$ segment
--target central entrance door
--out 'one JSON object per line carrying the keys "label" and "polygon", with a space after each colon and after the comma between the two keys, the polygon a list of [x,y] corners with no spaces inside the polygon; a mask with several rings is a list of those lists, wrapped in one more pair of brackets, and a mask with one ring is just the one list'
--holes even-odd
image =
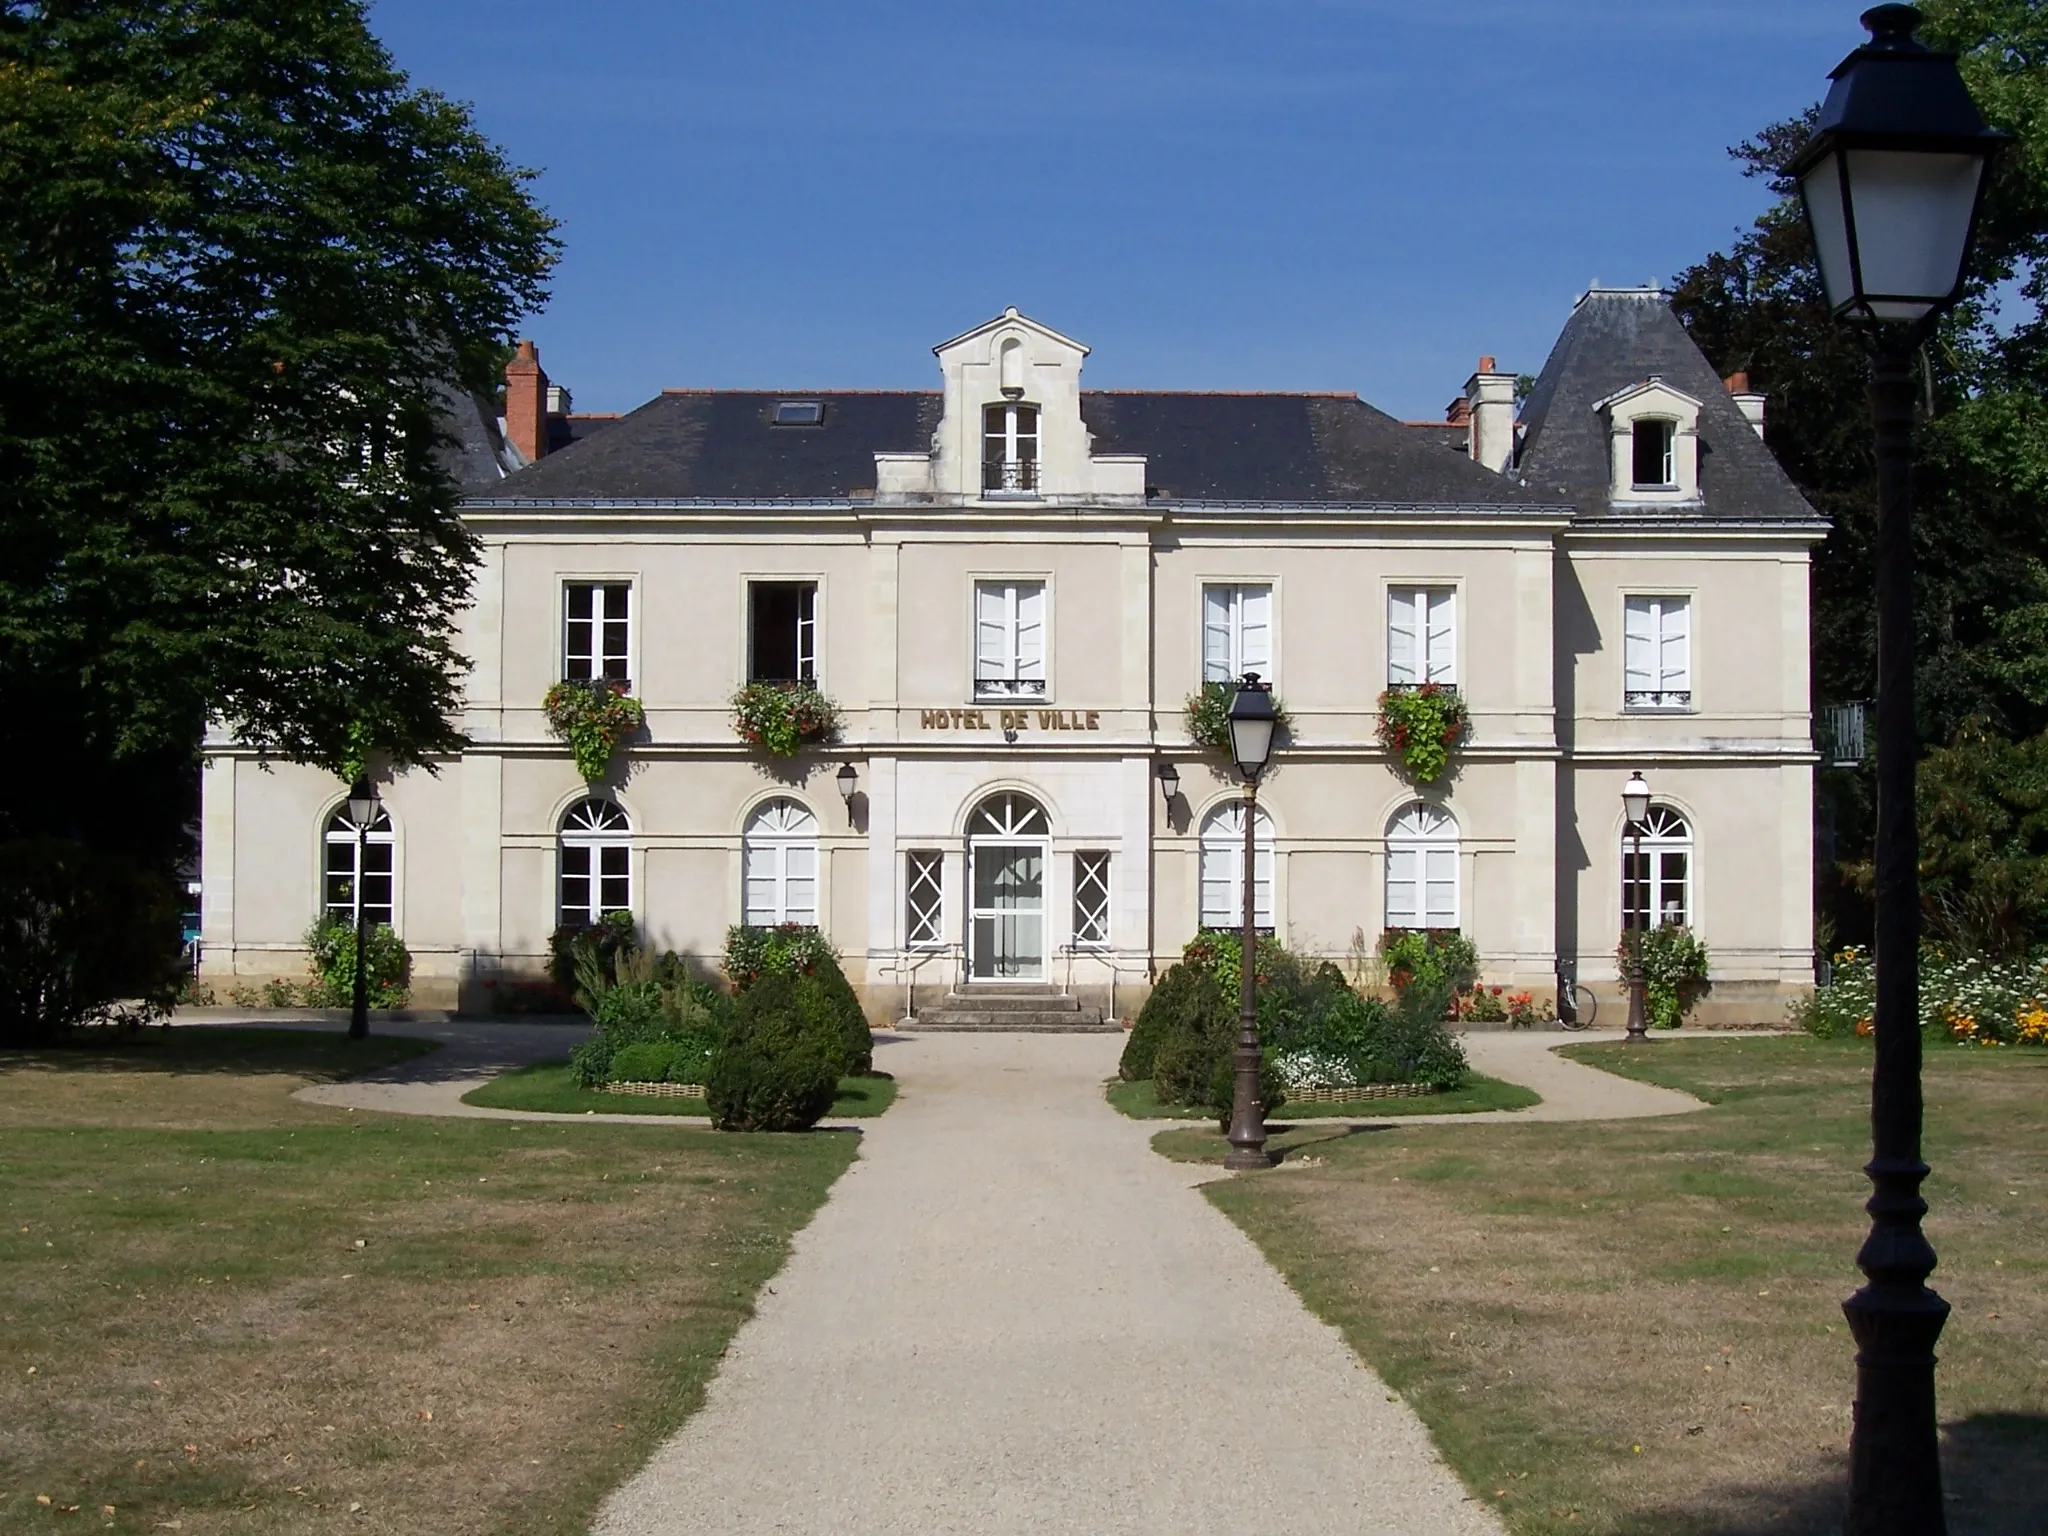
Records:
{"label": "central entrance door", "polygon": [[1043,809],[1025,795],[1000,794],[980,804],[969,821],[971,981],[1042,981],[1046,975],[1045,877],[1048,858],[1049,826]]}

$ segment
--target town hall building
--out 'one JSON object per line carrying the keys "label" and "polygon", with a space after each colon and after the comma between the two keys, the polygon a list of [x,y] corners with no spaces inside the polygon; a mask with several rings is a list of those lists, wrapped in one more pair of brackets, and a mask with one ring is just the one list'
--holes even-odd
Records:
{"label": "town hall building", "polygon": [[[1259,919],[1294,949],[1339,960],[1390,928],[1458,928],[1478,945],[1487,981],[1550,996],[1561,972],[1611,998],[1625,912],[1689,924],[1712,952],[1713,1011],[1772,1018],[1812,977],[1813,736],[1809,694],[1809,552],[1826,530],[1764,446],[1764,400],[1712,371],[1655,289],[1594,289],[1580,299],[1531,391],[1486,358],[1442,422],[1401,423],[1348,394],[1097,391],[1083,387],[1087,346],[1011,309],[941,344],[929,392],[670,390],[620,418],[575,415],[526,343],[508,371],[505,416],[463,423],[464,517],[483,549],[462,632],[470,662],[460,759],[391,776],[364,844],[334,777],[210,739],[204,779],[202,973],[216,981],[304,974],[303,934],[322,910],[391,921],[411,951],[419,1005],[484,1007],[491,982],[538,975],[556,925],[630,910],[647,942],[715,966],[731,923],[818,925],[880,1023],[984,986],[1034,984],[1124,1018],[1198,928],[1237,925],[1244,881],[1242,789],[1221,755],[1190,740],[1183,707],[1208,679],[1268,678],[1289,719],[1260,792],[1252,876]],[[609,679],[644,705],[645,728],[592,783],[546,725],[541,699],[561,679]],[[1471,721],[1445,775],[1418,785],[1376,733],[1382,690],[1431,681],[1457,690]],[[731,698],[748,682],[813,683],[840,711],[837,738],[776,759],[735,731]],[[1621,787],[1638,770],[1655,795],[1639,863],[1626,859]]]}

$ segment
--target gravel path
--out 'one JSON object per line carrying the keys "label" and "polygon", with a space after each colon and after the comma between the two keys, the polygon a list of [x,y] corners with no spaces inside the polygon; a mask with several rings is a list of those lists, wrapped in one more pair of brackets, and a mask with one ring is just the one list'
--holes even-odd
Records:
{"label": "gravel path", "polygon": [[1116,1036],[945,1035],[896,1040],[885,1053],[901,1094],[888,1115],[864,1124],[862,1149],[731,1347],[703,1410],[607,1503],[593,1529],[607,1536],[689,1532],[1193,1532],[1498,1533],[1501,1528],[1440,1463],[1419,1422],[1330,1328],[1314,1319],[1245,1237],[1195,1190],[1216,1171],[1166,1162],[1148,1149],[1160,1123],[1122,1119],[1101,1098],[1123,1042]]}

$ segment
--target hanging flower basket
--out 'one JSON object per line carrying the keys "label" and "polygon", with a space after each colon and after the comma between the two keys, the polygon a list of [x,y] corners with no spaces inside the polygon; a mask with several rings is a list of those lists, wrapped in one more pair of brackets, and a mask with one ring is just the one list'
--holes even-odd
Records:
{"label": "hanging flower basket", "polygon": [[837,705],[809,682],[792,684],[757,682],[742,687],[731,699],[733,728],[741,739],[775,757],[790,757],[807,743],[831,741],[840,728],[840,712]]}
{"label": "hanging flower basket", "polygon": [[1457,689],[1436,683],[1388,687],[1379,698],[1378,738],[1391,756],[1398,756],[1411,780],[1420,785],[1433,784],[1447,772],[1453,752],[1462,742],[1469,725],[1468,712]]}
{"label": "hanging flower basket", "polygon": [[[1231,681],[1214,680],[1204,682],[1199,690],[1186,698],[1183,723],[1189,736],[1200,746],[1227,755],[1230,750],[1228,716],[1237,691],[1237,684]],[[1290,728],[1291,721],[1281,700],[1276,696],[1273,701],[1277,731]]]}
{"label": "hanging flower basket", "polygon": [[551,732],[569,745],[579,771],[586,780],[594,782],[604,779],[616,750],[643,727],[645,716],[641,703],[625,693],[623,685],[597,680],[565,680],[550,687],[541,704]]}

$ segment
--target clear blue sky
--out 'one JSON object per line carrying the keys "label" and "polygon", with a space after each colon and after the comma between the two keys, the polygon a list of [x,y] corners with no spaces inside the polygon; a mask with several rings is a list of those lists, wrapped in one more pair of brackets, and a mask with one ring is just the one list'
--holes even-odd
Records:
{"label": "clear blue sky", "polygon": [[550,306],[525,326],[580,410],[628,410],[664,387],[934,387],[933,345],[1012,304],[1093,347],[1084,378],[1095,387],[1352,390],[1400,416],[1437,416],[1484,352],[1533,373],[1588,280],[1634,283],[1668,276],[1731,238],[1767,197],[1726,159],[1725,146],[1818,98],[1827,72],[1861,37],[1857,4],[1791,0],[1046,0],[1035,3],[751,3],[734,0],[375,0],[372,23],[416,82],[473,104],[481,128],[531,168],[567,243]]}

